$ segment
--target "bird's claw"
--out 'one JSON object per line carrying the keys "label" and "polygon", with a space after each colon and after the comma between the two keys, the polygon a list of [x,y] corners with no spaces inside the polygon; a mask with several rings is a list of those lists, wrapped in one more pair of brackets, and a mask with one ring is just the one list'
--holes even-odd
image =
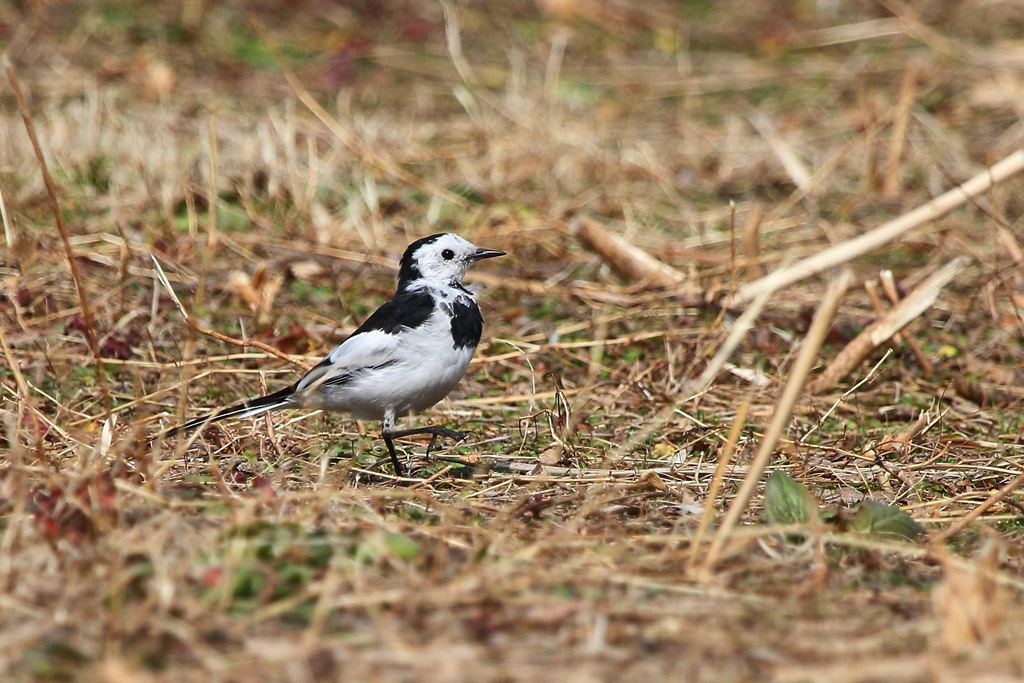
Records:
{"label": "bird's claw", "polygon": [[457,442],[464,440],[472,433],[468,431],[460,431],[443,428],[438,428],[432,432],[432,437],[428,445],[424,456],[429,459],[431,453],[439,436],[452,439]]}

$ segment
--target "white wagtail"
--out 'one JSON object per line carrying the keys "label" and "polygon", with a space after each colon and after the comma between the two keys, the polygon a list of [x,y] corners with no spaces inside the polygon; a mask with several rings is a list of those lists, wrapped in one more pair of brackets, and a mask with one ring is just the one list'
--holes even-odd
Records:
{"label": "white wagtail", "polygon": [[427,453],[439,436],[457,439],[465,438],[466,433],[433,426],[395,431],[396,418],[427,409],[445,397],[463,377],[482,335],[483,318],[474,296],[461,282],[469,267],[481,259],[503,256],[506,252],[480,248],[455,234],[445,233],[428,236],[411,243],[401,258],[396,293],[336,348],[294,384],[273,393],[224,408],[165,432],[166,437],[230,417],[249,417],[280,408],[307,408],[351,413],[355,418],[381,420],[383,437],[396,473],[403,474],[392,439],[417,434],[433,434]]}

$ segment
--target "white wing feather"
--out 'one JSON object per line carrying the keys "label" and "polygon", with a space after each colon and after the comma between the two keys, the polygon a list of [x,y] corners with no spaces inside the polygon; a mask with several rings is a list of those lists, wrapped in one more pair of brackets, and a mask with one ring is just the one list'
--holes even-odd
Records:
{"label": "white wing feather", "polygon": [[351,336],[337,347],[316,366],[300,379],[296,387],[296,394],[307,394],[314,391],[326,382],[340,375],[355,373],[362,369],[378,366],[393,359],[398,348],[398,335],[385,333],[377,330],[372,330]]}

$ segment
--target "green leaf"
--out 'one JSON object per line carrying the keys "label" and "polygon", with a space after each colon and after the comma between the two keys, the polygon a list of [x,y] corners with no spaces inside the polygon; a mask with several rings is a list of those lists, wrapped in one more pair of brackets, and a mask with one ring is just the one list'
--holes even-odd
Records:
{"label": "green leaf", "polygon": [[404,535],[395,533],[389,533],[383,538],[384,545],[388,552],[393,555],[402,559],[411,560],[415,558],[419,552],[419,546],[416,542]]}
{"label": "green leaf", "polygon": [[817,503],[806,488],[790,476],[782,471],[775,471],[770,476],[767,483],[765,493],[765,508],[767,519],[770,524],[788,524],[805,523],[818,513]]}
{"label": "green leaf", "polygon": [[852,530],[859,531],[882,536],[912,539],[924,533],[924,529],[905,512],[898,507],[875,501],[868,500],[862,502],[848,524]]}

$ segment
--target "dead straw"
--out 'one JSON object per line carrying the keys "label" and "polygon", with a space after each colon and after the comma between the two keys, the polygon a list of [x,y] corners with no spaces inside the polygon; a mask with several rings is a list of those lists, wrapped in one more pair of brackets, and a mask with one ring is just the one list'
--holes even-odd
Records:
{"label": "dead straw", "polygon": [[750,408],[752,404],[752,398],[748,397],[739,407],[733,419],[727,439],[721,450],[716,468],[706,494],[704,507],[698,527],[691,542],[689,561],[687,565],[687,573],[692,574],[696,565],[707,528],[714,514],[716,500],[724,480],[726,471],[731,462]]}
{"label": "dead straw", "polygon": [[218,332],[203,326],[188,311],[177,296],[155,256],[151,254],[151,258],[158,278],[170,295],[175,305],[186,321],[195,331],[223,342],[243,348],[257,348],[282,360],[306,370],[313,367],[299,358],[287,354],[272,346],[257,340],[247,340],[235,338]]}
{"label": "dead straw", "polygon": [[766,289],[758,296],[736,320],[732,325],[728,335],[716,352],[714,357],[709,361],[699,378],[687,387],[692,396],[698,396],[708,389],[736,348],[749,331],[753,327],[773,292]]}
{"label": "dead straw", "polygon": [[746,271],[749,276],[757,276],[762,272],[758,260],[760,255],[759,231],[764,215],[760,205],[756,205],[748,212],[742,233],[744,256],[747,263]]}
{"label": "dead straw", "polygon": [[49,200],[63,245],[71,274],[75,283],[81,307],[87,340],[95,362],[97,378],[106,415],[109,419],[111,407],[111,399],[103,366],[92,313],[86,289],[78,267],[58,200],[56,190],[37,136],[34,125],[15,73],[5,54],[3,60],[7,76],[13,90],[24,124],[38,162]]}
{"label": "dead straw", "polygon": [[17,362],[8,344],[2,328],[0,328],[0,347],[12,373],[18,390],[16,420],[14,428],[8,436],[8,448],[14,450],[17,431],[22,425],[26,407],[31,399],[29,388]]}
{"label": "dead straw", "polygon": [[346,131],[316,100],[300,82],[293,72],[284,64],[260,22],[252,18],[251,23],[295,95],[309,110],[338,140],[361,160],[396,178],[433,196],[465,209],[469,206],[466,199],[458,195],[410,173],[393,161],[377,153],[361,141],[357,136]]}
{"label": "dead straw", "polygon": [[[930,379],[933,373],[933,366],[913,336],[901,334],[899,336],[913,354],[921,369],[921,376],[925,379]],[[891,305],[897,305],[902,298],[897,289],[892,271],[887,269],[882,271],[879,276],[882,287]],[[874,306],[874,299],[871,304]]]}
{"label": "dead straw", "polygon": [[917,82],[921,68],[917,61],[911,61],[904,74],[894,120],[888,160],[882,187],[882,195],[886,197],[895,197],[901,189],[900,175],[902,158],[906,144],[910,118],[913,106],[917,98],[918,88]]}
{"label": "dead straw", "polygon": [[628,282],[651,288],[669,288],[677,285],[686,278],[683,274],[641,249],[631,244],[621,237],[609,231],[603,226],[588,217],[578,215],[571,221],[569,232],[585,246],[599,255]]}
{"label": "dead straw", "polygon": [[848,262],[884,245],[912,229],[938,218],[996,185],[1014,176],[1024,170],[1024,150],[1018,150],[988,169],[976,175],[966,182],[898,218],[850,240],[843,242],[743,286],[733,298],[733,304],[749,301],[765,289],[776,290],[832,267]]}
{"label": "dead straw", "polygon": [[202,255],[201,272],[196,292],[195,301],[197,307],[205,301],[205,291],[210,265],[219,243],[218,222],[218,189],[217,184],[218,168],[217,114],[215,109],[210,113],[209,126],[209,175],[207,193],[207,238],[206,247]]}
{"label": "dead straw", "polygon": [[956,277],[971,260],[965,257],[957,257],[941,268],[921,283],[906,297],[852,340],[832,361],[823,373],[808,385],[808,391],[815,394],[828,391],[860,365],[873,350],[890,339],[912,321],[918,317],[933,304],[942,288]]}
{"label": "dead straw", "polygon": [[15,246],[15,240],[3,193],[2,187],[0,187],[0,222],[2,222],[5,239],[5,244],[8,254],[8,262],[13,264],[13,259],[11,255]]}
{"label": "dead straw", "polygon": [[978,519],[986,511],[1011,494],[1024,483],[1024,471],[1004,486],[993,492],[988,498],[950,526],[940,536],[940,540],[945,540],[954,536]]}
{"label": "dead straw", "polygon": [[853,279],[852,272],[845,270],[830,285],[816,313],[793,366],[786,386],[775,407],[772,420],[767,428],[745,477],[720,526],[701,568],[701,575],[709,576],[727,539],[746,509],[755,489],[758,485],[777,444],[783,433],[829,329],[837,307]]}

